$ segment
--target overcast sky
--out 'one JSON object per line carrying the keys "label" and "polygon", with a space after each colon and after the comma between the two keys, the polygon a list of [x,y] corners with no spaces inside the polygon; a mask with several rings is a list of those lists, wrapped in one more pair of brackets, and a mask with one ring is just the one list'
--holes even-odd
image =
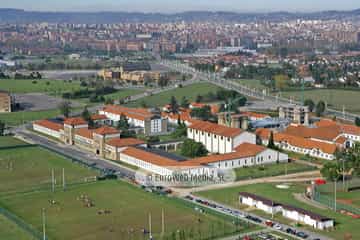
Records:
{"label": "overcast sky", "polygon": [[17,8],[29,10],[52,11],[129,11],[152,12],[176,12],[192,10],[227,10],[241,12],[257,11],[256,12],[287,10],[288,11],[307,11],[330,10],[344,10],[360,8],[360,0],[0,0],[0,8]]}

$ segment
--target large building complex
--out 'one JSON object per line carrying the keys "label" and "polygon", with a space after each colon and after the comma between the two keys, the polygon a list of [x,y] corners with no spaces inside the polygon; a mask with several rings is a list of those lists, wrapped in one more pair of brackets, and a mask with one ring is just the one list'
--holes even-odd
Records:
{"label": "large building complex", "polygon": [[145,133],[158,134],[162,134],[166,133],[167,124],[168,118],[155,115],[146,109],[132,109],[120,106],[110,105],[112,106],[106,106],[95,115],[90,117],[97,121],[99,127],[95,128],[89,127],[88,123],[81,118],[76,117],[62,120],[41,120],[33,123],[33,130],[49,136],[69,145],[73,145],[97,155],[103,158],[126,163],[137,167],[149,172],[162,175],[171,175],[176,173],[199,174],[217,174],[219,169],[232,169],[250,166],[261,165],[288,161],[287,155],[256,144],[256,135],[237,128],[230,128],[216,124],[192,119],[191,125],[188,129],[188,138],[203,143],[210,152],[208,156],[190,159],[160,151],[147,146],[142,140],[131,138],[121,138],[121,132],[113,127],[108,126],[119,121],[121,116],[125,116],[130,125],[140,127],[145,129]]}
{"label": "large building complex", "polygon": [[202,121],[194,121],[188,128],[187,134],[188,138],[192,139],[203,144],[209,152],[214,153],[229,153],[233,151],[236,147],[243,143],[247,143],[256,144],[256,138],[255,134],[245,131],[239,128],[232,128],[220,125],[213,123]]}
{"label": "large building complex", "polygon": [[[352,125],[338,123],[332,120],[324,119],[314,124],[314,126],[308,127],[300,125],[291,125],[282,132],[273,132],[273,138],[275,145],[276,145],[285,150],[312,156],[318,158],[334,160],[337,149],[343,149],[351,147],[356,142],[360,142],[360,127]],[[268,144],[269,139],[271,134],[271,130],[262,128],[263,129],[257,129],[256,133],[263,144]]]}

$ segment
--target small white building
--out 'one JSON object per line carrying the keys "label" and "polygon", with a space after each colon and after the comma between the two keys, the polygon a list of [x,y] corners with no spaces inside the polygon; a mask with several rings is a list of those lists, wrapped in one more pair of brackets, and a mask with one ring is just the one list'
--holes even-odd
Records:
{"label": "small white building", "polygon": [[247,143],[256,144],[256,135],[252,133],[244,131],[238,128],[232,128],[205,121],[200,121],[196,120],[188,127],[187,132],[187,137],[195,141],[203,144],[209,152],[214,153],[220,153],[220,154],[233,152],[236,147],[243,143]]}
{"label": "small white building", "polygon": [[259,209],[266,212],[266,213],[271,214],[281,213],[283,217],[293,220],[297,222],[305,224],[313,227],[313,228],[322,230],[334,227],[334,220],[306,210],[304,209],[288,205],[277,203],[269,199],[251,193],[245,192],[239,192],[239,203],[247,205]]}
{"label": "small white building", "polygon": [[334,220],[306,210],[292,206],[287,205],[283,205],[282,208],[282,215],[285,217],[307,225],[309,225],[316,229],[324,230],[325,229],[334,227]]}
{"label": "small white building", "polygon": [[282,211],[282,205],[273,201],[251,193],[245,192],[240,192],[239,195],[239,200],[241,204],[244,204],[264,211],[270,214],[275,214]]}

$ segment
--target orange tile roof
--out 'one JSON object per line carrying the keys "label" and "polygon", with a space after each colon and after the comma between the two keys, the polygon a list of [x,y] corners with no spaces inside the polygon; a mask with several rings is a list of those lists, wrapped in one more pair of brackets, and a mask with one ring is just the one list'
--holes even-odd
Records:
{"label": "orange tile roof", "polygon": [[243,115],[254,118],[259,119],[267,118],[271,116],[265,114],[253,112],[241,112],[241,115]]}
{"label": "orange tile roof", "polygon": [[114,138],[107,141],[107,144],[114,147],[120,147],[131,146],[144,144],[145,142],[141,140],[134,138]]}
{"label": "orange tile roof", "polygon": [[162,156],[137,148],[133,147],[129,147],[123,151],[122,150],[122,154],[124,154],[141,160],[144,161],[151,163],[155,165],[167,167],[166,166],[172,167],[170,166],[177,166],[178,164],[178,162]]}
{"label": "orange tile roof", "polygon": [[91,114],[91,119],[95,121],[98,120],[104,120],[108,118],[104,115],[100,114],[93,114],[92,116]]}
{"label": "orange tile roof", "polygon": [[81,128],[76,131],[76,135],[78,135],[84,137],[88,139],[93,139],[93,130],[90,130],[86,128]]}
{"label": "orange tile roof", "polygon": [[195,163],[202,165],[216,162],[232,160],[245,158],[250,157],[254,157],[258,155],[260,153],[266,150],[266,148],[262,146],[257,145],[248,143],[243,143],[237,147],[235,152],[228,153],[224,154],[216,154],[198,158],[196,158],[182,163],[186,166],[186,162],[190,162]]}
{"label": "orange tile roof", "polygon": [[335,143],[342,145],[346,142],[347,139],[343,136],[338,137],[335,141]]}
{"label": "orange tile roof", "polygon": [[255,132],[256,136],[257,136],[261,139],[266,140],[270,137],[271,131],[271,130],[264,128],[258,128],[258,130],[257,128]]}
{"label": "orange tile roof", "polygon": [[129,108],[121,106],[113,105],[108,105],[101,109],[105,112],[114,113],[112,114],[120,115],[124,115],[130,118],[141,120],[143,121],[150,118],[154,116],[148,109],[142,108]]}
{"label": "orange tile roof", "polygon": [[277,142],[286,142],[291,145],[297,147],[305,149],[320,149],[322,152],[330,154],[334,154],[336,150],[337,149],[336,144],[322,142],[295,136],[282,133],[275,133],[274,136],[274,141]]}
{"label": "orange tile roof", "polygon": [[190,125],[189,128],[210,133],[226,137],[235,137],[242,133],[243,131],[242,129],[238,128],[232,128],[224,126],[209,122],[205,121],[195,120],[194,119],[193,124]]}
{"label": "orange tile roof", "polygon": [[342,131],[345,133],[353,135],[358,135],[359,137],[360,133],[360,127],[358,127],[354,125],[342,124],[341,127]]}
{"label": "orange tile roof", "polygon": [[340,126],[336,125],[329,125],[325,127],[310,128],[303,126],[289,126],[283,133],[296,136],[300,136],[306,138],[310,138],[329,141],[334,141],[342,132]]}
{"label": "orange tile roof", "polygon": [[215,114],[219,113],[220,109],[220,106],[216,104],[213,104],[209,107],[211,107],[211,113],[213,114]]}
{"label": "orange tile roof", "polygon": [[59,131],[63,129],[63,125],[59,123],[56,123],[52,121],[48,120],[37,120],[39,121],[35,121],[34,124],[50,129],[55,131]]}
{"label": "orange tile roof", "polygon": [[201,108],[206,106],[206,104],[202,103],[198,103],[194,102],[189,105],[193,108]]}
{"label": "orange tile roof", "polygon": [[94,130],[93,132],[100,135],[105,135],[120,134],[120,131],[112,127],[107,126],[103,126],[99,128]]}
{"label": "orange tile roof", "polygon": [[64,124],[69,125],[75,126],[80,125],[84,125],[88,123],[83,119],[79,117],[75,117],[77,118],[68,118],[64,120]]}
{"label": "orange tile roof", "polygon": [[334,121],[330,119],[322,119],[314,124],[318,127],[324,127],[336,125],[338,124]]}
{"label": "orange tile roof", "polygon": [[180,120],[184,122],[184,121],[189,122],[193,121],[195,119],[192,119],[190,114],[191,110],[187,109],[188,110],[181,111],[180,114],[166,113],[163,112],[161,115],[164,117],[166,117],[170,119],[177,120],[178,120],[180,116]]}

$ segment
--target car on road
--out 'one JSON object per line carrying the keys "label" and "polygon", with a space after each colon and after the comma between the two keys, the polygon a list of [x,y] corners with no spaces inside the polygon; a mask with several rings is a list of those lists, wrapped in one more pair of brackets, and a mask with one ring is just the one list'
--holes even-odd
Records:
{"label": "car on road", "polygon": [[296,235],[301,238],[306,239],[308,236],[306,233],[302,232],[297,232]]}
{"label": "car on road", "polygon": [[278,224],[274,224],[276,225],[273,225],[273,228],[277,230],[282,230],[282,226]]}
{"label": "car on road", "polygon": [[296,231],[290,228],[287,228],[286,231],[288,234],[296,235]]}

